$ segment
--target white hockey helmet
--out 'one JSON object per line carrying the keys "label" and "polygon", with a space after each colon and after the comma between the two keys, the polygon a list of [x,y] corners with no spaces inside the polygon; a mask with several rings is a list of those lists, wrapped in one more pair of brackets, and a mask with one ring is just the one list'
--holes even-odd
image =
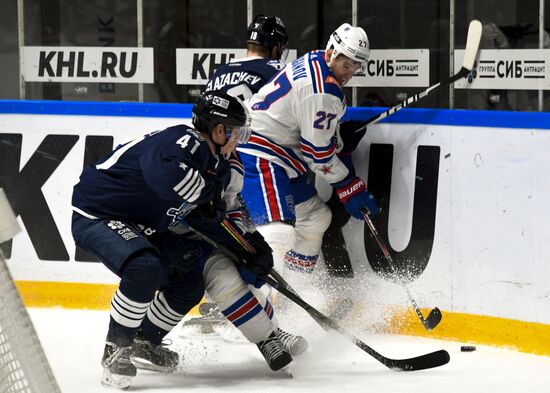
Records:
{"label": "white hockey helmet", "polygon": [[333,32],[330,37],[327,44],[326,50],[332,49],[333,51],[331,55],[327,60],[327,64],[330,66],[333,60],[339,55],[344,55],[349,58],[360,63],[361,65],[360,69],[362,74],[366,65],[370,52],[369,47],[370,47],[367,35],[361,27],[354,27],[347,23],[344,23]]}

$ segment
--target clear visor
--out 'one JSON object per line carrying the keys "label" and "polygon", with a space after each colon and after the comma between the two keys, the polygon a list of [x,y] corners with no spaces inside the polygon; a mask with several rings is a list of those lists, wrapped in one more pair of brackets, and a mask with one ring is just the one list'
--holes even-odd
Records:
{"label": "clear visor", "polygon": [[251,119],[247,117],[247,122],[242,126],[230,126],[226,127],[226,135],[229,140],[235,140],[239,144],[246,144],[250,138],[252,130],[250,129]]}
{"label": "clear visor", "polygon": [[354,74],[355,75],[360,75],[364,76],[365,75],[366,65],[367,67],[367,62],[366,60],[362,62],[360,62],[358,67]]}

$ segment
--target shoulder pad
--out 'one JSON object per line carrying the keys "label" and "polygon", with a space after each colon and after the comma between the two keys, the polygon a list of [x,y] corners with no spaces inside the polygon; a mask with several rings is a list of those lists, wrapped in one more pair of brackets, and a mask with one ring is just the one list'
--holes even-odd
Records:
{"label": "shoulder pad", "polygon": [[267,62],[267,64],[273,67],[278,70],[280,70],[285,67],[286,64],[283,62],[279,60],[271,60]]}

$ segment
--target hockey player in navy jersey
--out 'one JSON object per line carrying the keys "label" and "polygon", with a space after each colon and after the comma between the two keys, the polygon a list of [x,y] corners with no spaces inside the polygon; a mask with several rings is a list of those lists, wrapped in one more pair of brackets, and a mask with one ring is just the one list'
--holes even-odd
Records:
{"label": "hockey player in navy jersey", "polygon": [[288,52],[288,38],[285,27],[281,19],[275,16],[257,15],[247,29],[247,54],[245,58],[232,60],[227,64],[220,66],[216,71],[206,86],[206,90],[222,90],[233,96],[237,97],[244,101],[248,99],[254,94],[285,66],[284,60]]}
{"label": "hockey player in navy jersey", "polygon": [[[246,284],[260,286],[263,282],[259,277],[265,276],[273,265],[271,250],[256,231],[245,235],[258,251],[255,255],[247,254],[218,223],[228,215],[239,228],[238,200],[234,197],[242,185],[242,177],[234,176],[229,156],[238,143],[246,142],[249,135],[247,108],[240,101],[222,92],[208,92],[200,96],[193,109],[193,128],[181,124],[154,132],[117,147],[110,155],[84,170],[74,189],[72,202],[73,208],[72,233],[77,246],[93,254],[122,280],[111,302],[110,320],[102,364],[104,368],[102,383],[119,388],[128,388],[137,368],[166,372],[174,370],[179,362],[179,355],[162,344],[162,339],[202,298],[206,289],[225,315],[237,326],[250,341],[256,343],[272,369],[277,371],[293,360],[283,341],[286,333],[273,326],[268,314],[272,308],[268,303],[262,308]],[[242,257],[248,265],[238,267],[226,256],[188,230],[187,225],[198,229]]]}
{"label": "hockey player in navy jersey", "polygon": [[313,173],[331,184],[348,212],[358,219],[362,219],[361,209],[366,208],[374,217],[379,209],[374,197],[366,188],[364,181],[355,175],[351,160],[344,164],[336,154],[337,147],[333,140],[346,109],[346,102],[343,87],[358,69],[365,67],[369,53],[369,41],[363,29],[344,23],[332,33],[324,51],[319,50],[310,52],[289,64],[247,102],[251,112],[253,133],[247,144],[241,145],[237,149],[245,167],[245,182],[242,195],[254,223],[274,250],[275,267],[281,262],[285,268],[302,273],[311,273],[317,264],[323,235],[332,220],[330,211],[317,194],[311,175]]}

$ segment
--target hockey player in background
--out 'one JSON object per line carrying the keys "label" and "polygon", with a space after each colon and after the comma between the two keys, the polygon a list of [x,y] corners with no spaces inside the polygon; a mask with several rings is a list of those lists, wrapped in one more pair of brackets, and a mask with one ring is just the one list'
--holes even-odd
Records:
{"label": "hockey player in background", "polygon": [[340,121],[347,107],[343,87],[359,69],[365,67],[369,53],[369,41],[363,29],[344,23],[330,35],[325,51],[312,51],[288,65],[246,103],[251,110],[253,132],[247,144],[241,145],[237,148],[245,167],[245,181],[242,195],[254,223],[274,250],[275,267],[282,261],[285,269],[303,273],[312,273],[318,261],[323,234],[332,220],[330,211],[317,194],[311,173],[331,184],[347,211],[357,219],[362,219],[361,209],[365,208],[373,216],[377,214],[378,207],[374,197],[366,188],[364,181],[356,176],[350,159],[345,163],[336,156],[336,144],[334,140]]}
{"label": "hockey player in background", "polygon": [[[202,299],[205,289],[216,302],[226,317],[233,322],[250,341],[256,343],[272,370],[278,370],[292,361],[289,349],[281,340],[290,335],[273,326],[268,314],[272,308],[268,303],[264,309],[252,294],[247,284],[262,286],[261,276],[265,276],[273,265],[271,250],[258,232],[244,234],[258,252],[250,255],[228,235],[219,224],[229,210],[238,219],[238,201],[234,194],[240,190],[242,179],[234,175],[228,158],[238,143],[246,142],[249,135],[247,108],[239,100],[221,92],[208,92],[200,96],[193,109],[193,128],[181,124],[154,132],[117,147],[112,153],[94,165],[85,168],[73,192],[72,233],[77,246],[93,254],[122,280],[111,302],[110,320],[102,362],[104,369],[102,384],[120,388],[128,388],[137,368],[167,372],[174,370],[179,362],[179,354],[167,348],[162,342],[164,336]],[[196,236],[187,226],[200,230],[241,257],[247,264],[237,266],[227,256]]]}
{"label": "hockey player in background", "polygon": [[244,101],[249,99],[253,95],[279,71],[285,66],[284,61],[287,55],[288,38],[285,27],[281,19],[275,16],[257,15],[247,29],[247,53],[245,58],[232,60],[227,64],[220,66],[213,75],[207,85],[205,90],[222,90],[233,96],[237,97]]}
{"label": "hockey player in background", "polygon": [[[218,68],[206,86],[206,91],[220,89],[231,95],[244,100],[248,99],[254,94],[286,65],[280,60],[286,58],[288,39],[285,26],[279,17],[273,16],[257,15],[247,29],[247,54],[245,58],[233,60],[229,63]],[[187,320],[183,328],[191,327],[199,325],[225,326],[226,320],[218,311],[214,304],[209,303],[203,305],[200,309],[204,317]],[[307,342],[303,338],[298,336],[286,335],[283,340],[291,349],[291,355],[299,355],[307,349]],[[244,174],[238,156],[232,156],[231,162],[240,177]],[[231,330],[215,329],[224,336],[230,337]],[[276,327],[279,323],[274,311],[269,315]],[[263,301],[267,301],[260,291],[254,291],[255,295]]]}

